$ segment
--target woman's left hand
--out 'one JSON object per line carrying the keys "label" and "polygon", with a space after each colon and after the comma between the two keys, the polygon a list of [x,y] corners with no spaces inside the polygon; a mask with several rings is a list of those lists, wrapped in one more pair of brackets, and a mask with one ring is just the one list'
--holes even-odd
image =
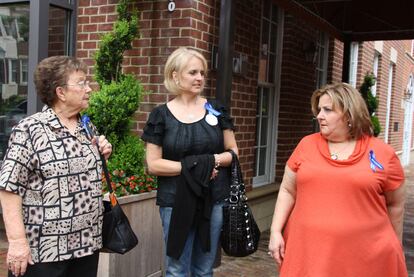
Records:
{"label": "woman's left hand", "polygon": [[[99,146],[99,152],[103,154],[106,160],[109,158],[112,152],[112,146],[109,142],[105,137],[105,136],[102,135],[98,137],[94,137],[92,140],[92,144],[96,144],[97,141]],[[97,140],[98,138],[98,141]]]}
{"label": "woman's left hand", "polygon": [[9,246],[7,256],[7,261],[8,267],[14,276],[21,276],[25,274],[28,264],[32,265],[34,264],[31,257],[30,248],[27,240],[28,239],[25,238],[21,239],[9,240]]}

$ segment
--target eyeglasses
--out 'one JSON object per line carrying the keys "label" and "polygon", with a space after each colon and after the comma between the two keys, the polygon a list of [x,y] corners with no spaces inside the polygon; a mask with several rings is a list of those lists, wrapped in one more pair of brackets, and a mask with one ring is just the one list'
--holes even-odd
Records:
{"label": "eyeglasses", "polygon": [[65,84],[65,86],[76,86],[80,88],[80,89],[84,89],[88,87],[89,87],[90,82],[85,80],[86,81],[81,81],[75,84]]}

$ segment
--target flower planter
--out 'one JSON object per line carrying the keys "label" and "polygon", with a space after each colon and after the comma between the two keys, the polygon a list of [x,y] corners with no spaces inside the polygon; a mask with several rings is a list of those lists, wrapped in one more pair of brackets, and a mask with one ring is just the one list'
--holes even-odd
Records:
{"label": "flower planter", "polygon": [[161,223],[159,215],[159,210],[155,203],[156,197],[156,191],[151,192],[121,197],[118,200],[129,220],[131,225],[138,237],[139,243],[134,249],[124,255],[108,253],[101,253],[100,256],[98,271],[98,277],[153,277],[162,276],[163,264],[163,239]]}

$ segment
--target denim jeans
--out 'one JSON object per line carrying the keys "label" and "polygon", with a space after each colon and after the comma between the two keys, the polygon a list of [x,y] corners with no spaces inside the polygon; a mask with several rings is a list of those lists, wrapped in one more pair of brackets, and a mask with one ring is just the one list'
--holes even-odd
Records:
{"label": "denim jeans", "polygon": [[[201,244],[195,235],[195,230],[191,230],[187,238],[181,257],[177,260],[168,256],[164,252],[165,258],[166,277],[213,277],[213,267],[217,251],[223,219],[222,212],[223,201],[213,206],[210,224],[210,237],[211,241],[210,252],[203,252]],[[165,246],[168,242],[168,233],[172,210],[172,207],[160,207],[160,215],[163,228]]]}

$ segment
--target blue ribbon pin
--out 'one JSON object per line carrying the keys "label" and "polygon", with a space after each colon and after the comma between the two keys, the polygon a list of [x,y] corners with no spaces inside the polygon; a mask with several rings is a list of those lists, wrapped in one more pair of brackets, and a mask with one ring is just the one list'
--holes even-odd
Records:
{"label": "blue ribbon pin", "polygon": [[384,170],[384,167],[376,160],[375,155],[373,150],[370,150],[369,155],[370,164],[370,168],[371,168],[373,172],[376,172],[376,168],[379,168],[380,170]]}
{"label": "blue ribbon pin", "polygon": [[82,126],[85,131],[88,138],[88,139],[92,139],[94,135],[93,131],[92,130],[89,125],[91,121],[87,114],[84,114],[81,118],[81,120]]}
{"label": "blue ribbon pin", "polygon": [[208,112],[208,113],[213,115],[217,117],[218,116],[221,114],[219,111],[215,110],[209,102],[206,102],[204,106],[205,108]]}

